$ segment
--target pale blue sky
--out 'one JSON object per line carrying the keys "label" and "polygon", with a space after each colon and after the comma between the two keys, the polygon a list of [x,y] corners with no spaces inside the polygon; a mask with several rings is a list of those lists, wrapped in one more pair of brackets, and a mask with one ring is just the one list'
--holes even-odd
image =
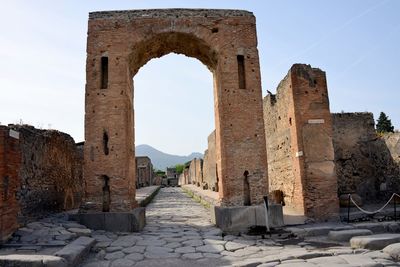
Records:
{"label": "pale blue sky", "polygon": [[[265,0],[251,1],[220,0],[182,1],[153,0],[85,1],[71,0],[49,1],[12,1],[0,0],[2,11],[0,18],[0,123],[4,124],[22,121],[43,128],[50,127],[71,134],[77,142],[83,140],[84,128],[84,99],[86,40],[88,11],[183,7],[193,8],[217,8],[246,9],[256,14],[261,68],[263,96],[268,89],[273,92],[292,64],[304,62],[327,72],[331,108],[332,112],[371,111],[377,117],[380,111],[385,111],[397,129],[400,128],[399,88],[400,60],[400,0],[340,0],[332,1],[308,0],[301,1],[283,0],[269,1]],[[188,154],[194,151],[204,152],[207,136],[214,128],[212,84],[212,75],[198,60],[172,54],[151,61],[141,69],[135,78],[136,144],[146,143],[169,153]]]}

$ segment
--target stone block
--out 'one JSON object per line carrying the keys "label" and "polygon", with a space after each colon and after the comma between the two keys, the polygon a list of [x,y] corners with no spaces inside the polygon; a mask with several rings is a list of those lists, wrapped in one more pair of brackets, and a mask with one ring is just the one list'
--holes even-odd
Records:
{"label": "stone block", "polygon": [[[222,231],[227,232],[247,232],[251,226],[265,226],[265,211],[263,205],[258,206],[250,206],[228,207],[222,207],[214,206],[212,214],[212,220]],[[271,228],[279,227],[283,226],[283,220],[282,205],[275,204],[270,206],[269,219],[269,223]]]}
{"label": "stone block", "polygon": [[66,267],[68,266],[67,262],[64,258],[55,256],[47,255],[34,255],[28,254],[30,255],[18,254],[13,254],[9,255],[0,255],[0,266],[5,267]]}
{"label": "stone block", "polygon": [[346,242],[350,240],[352,237],[357,236],[364,236],[371,235],[373,234],[371,230],[365,229],[348,229],[350,230],[334,231],[330,231],[328,235],[328,238],[334,241]]}
{"label": "stone block", "polygon": [[82,236],[70,243],[60,250],[55,253],[55,256],[61,257],[65,259],[68,263],[69,266],[75,266],[79,265],[84,258],[89,252],[91,248],[94,244],[96,242],[95,239],[83,236]]}
{"label": "stone block", "polygon": [[381,222],[375,223],[371,222],[373,223],[366,222],[368,223],[360,223],[354,224],[354,227],[358,229],[366,229],[370,230],[374,233],[382,233],[386,232],[387,227],[390,223]]}
{"label": "stone block", "polygon": [[117,232],[134,232],[141,231],[144,227],[146,223],[145,214],[145,208],[139,207],[132,210],[132,212],[96,212],[82,213],[72,216],[75,218],[82,224],[92,229],[97,230],[103,230]]}
{"label": "stone block", "polygon": [[391,244],[400,242],[400,234],[375,234],[377,235],[363,236],[359,236],[351,238],[350,243],[351,247],[354,248],[362,248],[374,250],[379,250]]}
{"label": "stone block", "polygon": [[[280,227],[284,225],[283,218],[283,212],[282,205],[278,204],[270,204],[269,207],[269,223],[270,227],[274,228],[276,227]],[[259,226],[264,226],[266,225],[265,218],[265,209],[263,205],[258,205],[260,206],[255,206],[256,218],[256,225]]]}
{"label": "stone block", "polygon": [[387,246],[383,249],[383,252],[390,255],[394,260],[400,260],[400,243],[395,243]]}
{"label": "stone block", "polygon": [[146,215],[145,213],[146,209],[142,207],[143,208],[135,208],[133,211],[133,215],[132,219],[133,223],[132,222],[133,228],[133,232],[141,231],[145,226],[146,224]]}

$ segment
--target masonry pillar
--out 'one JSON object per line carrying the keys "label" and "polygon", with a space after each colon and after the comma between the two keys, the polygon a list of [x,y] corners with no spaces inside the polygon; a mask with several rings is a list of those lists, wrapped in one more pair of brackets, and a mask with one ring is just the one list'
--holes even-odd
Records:
{"label": "masonry pillar", "polygon": [[[125,55],[121,53],[124,49],[117,45],[106,45],[112,42],[113,37],[103,38],[103,42],[96,42],[96,38],[102,38],[101,34],[91,34],[90,28],[95,27],[89,20],[89,26],[87,66],[86,103],[85,108],[85,138],[86,142],[84,148],[84,174],[86,182],[85,202],[81,210],[103,211],[104,205],[109,205],[109,211],[131,211],[135,206],[135,166],[134,149],[132,93],[133,89],[133,83],[128,68]],[[108,195],[103,190],[109,187],[109,200],[102,199]]]}

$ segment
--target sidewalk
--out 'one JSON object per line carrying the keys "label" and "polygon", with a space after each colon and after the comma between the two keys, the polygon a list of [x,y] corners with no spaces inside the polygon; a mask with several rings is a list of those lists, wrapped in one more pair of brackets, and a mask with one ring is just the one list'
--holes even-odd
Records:
{"label": "sidewalk", "polygon": [[136,190],[136,199],[139,206],[143,207],[150,203],[151,201],[157,193],[160,188],[160,186],[149,186],[147,187],[143,187]]}

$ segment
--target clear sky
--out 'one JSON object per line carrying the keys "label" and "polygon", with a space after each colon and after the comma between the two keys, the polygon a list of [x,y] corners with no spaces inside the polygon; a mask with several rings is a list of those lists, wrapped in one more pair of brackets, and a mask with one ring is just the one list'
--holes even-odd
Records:
{"label": "clear sky", "polygon": [[[227,0],[197,1],[139,0],[99,1],[58,0],[12,1],[0,0],[2,11],[0,18],[0,123],[4,124],[22,122],[31,124],[37,127],[58,129],[72,135],[77,142],[82,141],[84,134],[84,98],[86,43],[88,11],[183,7],[191,8],[217,8],[244,9],[254,12],[257,20],[258,44],[261,66],[263,96],[267,90],[274,92],[277,85],[294,63],[308,63],[327,72],[331,112],[371,111],[377,117],[382,110],[390,117],[396,129],[400,128],[399,88],[400,62],[400,0],[337,0],[333,1],[309,0],[298,1],[286,0],[251,0],[243,1]],[[206,147],[207,136],[214,129],[212,83],[212,75],[198,60],[180,55],[171,54],[158,59],[154,59],[144,66],[135,77],[136,144],[146,143],[166,152],[184,155],[196,151],[203,152]]]}

